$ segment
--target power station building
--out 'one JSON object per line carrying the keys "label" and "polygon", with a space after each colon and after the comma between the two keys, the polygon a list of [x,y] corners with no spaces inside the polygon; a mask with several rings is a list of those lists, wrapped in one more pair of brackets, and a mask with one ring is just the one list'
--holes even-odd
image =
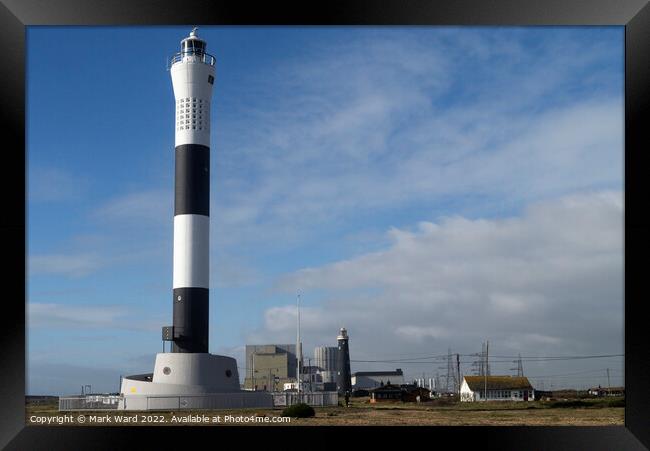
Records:
{"label": "power station building", "polygon": [[314,349],[315,366],[318,367],[323,383],[337,383],[338,361],[338,347],[331,347],[321,346]]}
{"label": "power station building", "polygon": [[296,346],[293,344],[267,344],[263,345],[247,345],[245,353],[247,373],[244,382],[244,389],[256,391],[282,391],[285,384],[295,382],[297,361],[295,352]]}
{"label": "power station building", "polygon": [[[245,354],[246,375],[244,381],[243,388],[247,391],[265,391],[274,392],[298,389],[297,378],[298,357],[296,353],[296,344],[264,344],[260,345],[246,345]],[[350,361],[347,332],[345,328],[341,328],[337,339],[339,347],[327,346],[319,346],[314,348],[314,358],[310,360],[311,365],[301,365],[300,391],[337,391],[341,394],[352,390],[352,384],[350,370]]]}

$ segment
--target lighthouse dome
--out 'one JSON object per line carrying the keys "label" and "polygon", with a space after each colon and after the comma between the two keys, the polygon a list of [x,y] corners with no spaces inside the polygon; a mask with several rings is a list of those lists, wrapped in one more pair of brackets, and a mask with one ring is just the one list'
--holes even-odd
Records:
{"label": "lighthouse dome", "polygon": [[198,27],[194,27],[190,33],[190,35],[181,41],[181,53],[184,55],[203,55],[206,50],[206,42],[199,38],[196,32],[197,28]]}

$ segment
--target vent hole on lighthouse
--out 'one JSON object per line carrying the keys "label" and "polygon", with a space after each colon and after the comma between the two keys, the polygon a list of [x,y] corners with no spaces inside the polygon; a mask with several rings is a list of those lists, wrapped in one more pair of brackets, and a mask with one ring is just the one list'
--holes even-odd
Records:
{"label": "vent hole on lighthouse", "polygon": [[228,369],[227,371],[226,369],[225,375],[226,373],[226,377],[230,378],[232,375],[232,373],[230,369]]}
{"label": "vent hole on lighthouse", "polygon": [[163,374],[168,375],[172,372],[171,371],[170,367],[164,367],[163,370]]}

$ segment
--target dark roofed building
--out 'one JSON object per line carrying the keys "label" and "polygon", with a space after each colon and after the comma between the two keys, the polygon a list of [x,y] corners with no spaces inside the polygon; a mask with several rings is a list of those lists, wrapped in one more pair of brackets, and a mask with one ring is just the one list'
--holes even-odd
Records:
{"label": "dark roofed building", "polygon": [[369,390],[371,403],[386,401],[419,402],[429,401],[430,397],[430,391],[423,387],[418,387],[414,385],[406,385],[386,384],[371,390]]}
{"label": "dark roofed building", "polygon": [[402,386],[403,391],[403,395],[402,400],[405,402],[422,402],[429,401],[431,397],[431,391],[424,387],[420,387],[413,385]]}
{"label": "dark roofed building", "polygon": [[589,395],[602,397],[605,396],[625,396],[625,391],[624,387],[603,387],[599,386],[597,387],[593,387],[588,390]]}
{"label": "dark roofed building", "polygon": [[385,401],[402,401],[403,392],[402,388],[398,385],[388,384],[387,385],[383,385],[374,389],[370,390],[370,402],[373,403]]}
{"label": "dark roofed building", "polygon": [[[481,401],[485,400],[494,401],[530,401],[534,400],[534,390],[527,377],[503,376],[465,376],[461,385],[461,401]],[[485,395],[486,381],[487,379],[487,396]]]}

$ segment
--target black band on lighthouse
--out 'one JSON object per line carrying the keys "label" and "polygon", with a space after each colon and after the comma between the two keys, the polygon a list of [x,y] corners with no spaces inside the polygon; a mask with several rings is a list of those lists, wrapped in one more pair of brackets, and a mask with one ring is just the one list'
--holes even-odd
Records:
{"label": "black band on lighthouse", "polygon": [[196,214],[209,216],[209,193],[210,171],[210,150],[207,146],[195,144],[186,144],[177,146],[175,152],[175,215],[190,214]]}
{"label": "black band on lighthouse", "polygon": [[206,288],[174,288],[173,293],[174,298],[173,307],[174,340],[173,341],[172,352],[208,353],[209,305],[209,290]]}

